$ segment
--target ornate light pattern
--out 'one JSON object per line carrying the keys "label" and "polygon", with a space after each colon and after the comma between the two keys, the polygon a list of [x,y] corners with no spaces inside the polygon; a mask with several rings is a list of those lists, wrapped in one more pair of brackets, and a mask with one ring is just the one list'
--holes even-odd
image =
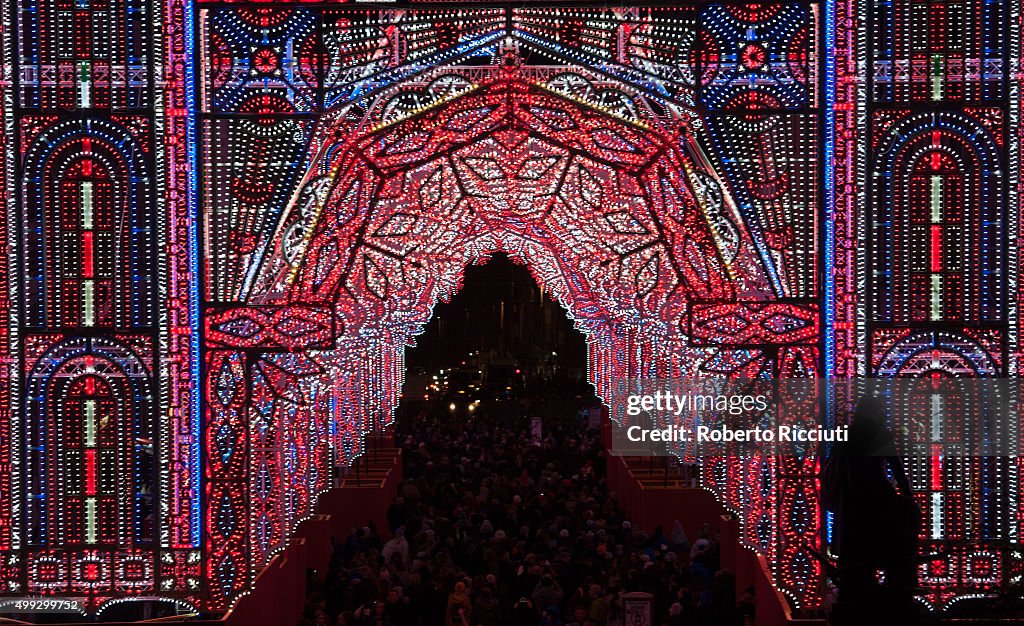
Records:
{"label": "ornate light pattern", "polygon": [[874,189],[875,206],[879,207],[872,236],[875,268],[890,268],[879,276],[874,292],[873,316],[877,322],[901,324],[945,321],[976,324],[1004,320],[1002,240],[1004,223],[1001,197],[1004,187],[1000,166],[1002,111],[990,108],[959,112],[919,113],[880,111],[874,116],[877,138],[871,143],[876,167],[892,174],[876,182]]}
{"label": "ornate light pattern", "polygon": [[[331,470],[361,455],[364,435],[390,421],[403,377],[403,354],[441,300],[457,292],[465,267],[501,250],[525,264],[588,336],[590,378],[602,395],[621,377],[1016,376],[1020,370],[1016,241],[1019,223],[1020,81],[1020,7],[1004,1],[832,0],[735,5],[589,7],[497,2],[450,7],[415,0],[386,8],[275,2],[259,4],[181,0],[21,0],[2,17],[5,219],[1,232],[0,323],[0,582],[3,592],[81,595],[92,612],[154,592],[216,613],[232,607],[328,486]],[[927,516],[924,547],[954,541],[954,559],[923,568],[929,605],[940,607],[1018,576],[1021,464],[982,458],[956,465],[934,460],[911,467]],[[823,541],[813,462],[784,458],[707,459],[705,485],[740,515],[742,540],[772,560],[776,585],[800,607],[814,607],[821,596],[821,569],[810,553]],[[979,507],[981,489],[1004,485],[1006,501]]]}
{"label": "ornate light pattern", "polygon": [[[308,500],[286,501],[278,476],[290,454],[299,458],[301,492],[312,496],[325,487],[322,454],[344,464],[360,453],[362,436],[390,420],[401,385],[403,351],[429,319],[434,303],[457,292],[465,266],[500,250],[528,265],[539,283],[560,300],[589,339],[591,379],[603,395],[616,377],[697,375],[814,376],[818,371],[816,144],[811,137],[822,124],[816,98],[815,12],[795,5],[737,9],[481,9],[472,21],[456,10],[250,9],[211,8],[204,11],[203,124],[205,132],[207,293],[219,306],[208,327],[207,446],[214,486],[206,510],[215,606],[229,606],[308,511]],[[743,517],[749,545],[772,551],[782,585],[796,598],[815,603],[819,569],[807,549],[818,543],[813,468],[765,459],[745,465],[722,461],[731,473],[767,485],[786,480],[788,496],[728,490],[727,483],[708,483]],[[285,444],[283,430],[321,410],[333,415],[329,451]],[[311,360],[274,364],[250,349],[305,349]],[[285,395],[276,377],[309,385],[301,394]],[[248,500],[248,524],[237,520]],[[793,523],[779,531],[782,514]]]}
{"label": "ornate light pattern", "polygon": [[[105,339],[35,335],[25,344],[28,354],[37,364],[26,380],[28,396],[36,400],[28,405],[26,460],[29,475],[25,542],[30,548],[57,546],[80,546],[79,550],[60,552],[45,551],[50,557],[39,563],[70,563],[70,576],[65,568],[48,566],[30,572],[28,587],[29,592],[93,593],[114,592],[113,584],[152,590],[154,581],[152,555],[138,549],[152,549],[155,519],[153,438],[152,433],[152,363],[141,362],[135,354],[150,346],[140,343],[131,346]],[[111,574],[112,562],[137,561],[138,567],[125,567],[126,578],[115,579]]]}
{"label": "ornate light pattern", "polygon": [[22,117],[20,140],[25,148],[22,193],[27,232],[24,261],[26,309],[24,325],[41,328],[82,327],[148,327],[154,324],[153,295],[154,238],[152,233],[151,172],[143,156],[151,141],[149,124],[145,118],[113,116],[108,120],[62,121],[58,117]]}
{"label": "ornate light pattern", "polygon": [[[1007,131],[1018,126],[1020,101],[1006,96],[1020,89],[1006,69],[1019,62],[1020,8],[1012,3],[967,2],[954,11],[947,2],[895,2],[838,0],[826,6],[835,17],[829,24],[838,55],[825,84],[835,85],[826,95],[834,99],[833,133],[827,135],[825,147],[836,155],[829,203],[834,229],[826,235],[827,309],[835,309],[826,338],[827,366],[835,376],[919,377],[937,381],[969,377],[1018,376],[1018,260],[1008,255],[1006,243],[1018,237],[1019,194],[1007,181],[1005,163],[1016,173],[1020,146]],[[1019,574],[1020,466],[1016,460],[985,458],[947,459],[938,456],[907,461],[925,519],[921,529],[922,551],[951,545],[951,559],[923,564],[922,581],[931,591],[922,599],[938,610],[960,599],[991,591]],[[915,415],[929,423],[932,398],[924,394],[894,409],[897,422]],[[1015,423],[993,425],[987,437],[1019,432]],[[870,72],[858,74],[858,63]]]}
{"label": "ornate light pattern", "polygon": [[194,108],[187,94],[191,52],[186,44],[188,3],[133,0],[67,3],[55,0],[23,0],[4,13],[2,30],[5,196],[3,282],[0,303],[6,321],[0,346],[0,414],[0,556],[3,593],[52,593],[81,598],[87,611],[98,612],[129,597],[160,592],[191,606],[198,604],[200,558],[198,420],[190,382],[198,373],[194,218],[190,204],[187,119]]}

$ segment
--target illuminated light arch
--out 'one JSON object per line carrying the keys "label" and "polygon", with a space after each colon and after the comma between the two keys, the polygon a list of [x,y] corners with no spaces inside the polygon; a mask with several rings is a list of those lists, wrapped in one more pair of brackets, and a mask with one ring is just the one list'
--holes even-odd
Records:
{"label": "illuminated light arch", "polygon": [[[960,600],[997,590],[1011,564],[1009,556],[997,545],[1001,538],[1010,535],[1012,504],[996,498],[974,506],[968,503],[980,492],[999,492],[1013,472],[1013,459],[989,456],[946,457],[936,454],[906,458],[905,462],[915,497],[922,512],[921,543],[924,554],[952,548],[950,557],[922,563],[919,576],[927,591],[920,600],[931,610],[945,609]],[[1016,420],[988,423],[982,417],[992,409],[990,402],[1005,403],[993,386],[983,393],[971,385],[970,379],[999,377],[1001,370],[997,334],[988,331],[908,330],[877,331],[875,367],[878,377],[898,379],[914,378],[931,379],[932,388],[915,386],[911,393],[900,393],[901,401],[892,403],[892,421],[894,430],[915,432],[918,441],[957,442],[959,429],[987,429],[980,435],[986,440],[1001,441],[1018,433]],[[962,420],[934,421],[935,407],[940,398],[945,414],[963,416]]]}
{"label": "illuminated light arch", "polygon": [[[372,331],[403,348],[427,321],[434,302],[455,292],[463,267],[499,249],[534,266],[535,275],[561,300],[575,320],[638,327],[670,342],[684,340],[681,321],[691,300],[765,299],[774,295],[741,224],[731,212],[727,194],[713,176],[700,172],[675,140],[509,76],[352,140],[340,125],[319,133],[340,138],[322,145],[302,189],[283,217],[250,298],[253,303],[296,302],[334,306],[346,338]],[[608,381],[596,379],[601,392]]]}
{"label": "illuminated light arch", "polygon": [[[771,302],[778,294],[726,189],[694,146],[686,121],[669,128],[620,115],[622,102],[601,109],[585,79],[571,79],[571,95],[560,89],[558,80],[537,84],[524,77],[528,69],[512,65],[488,83],[459,85],[424,106],[396,90],[374,126],[362,131],[342,114],[327,116],[312,136],[308,171],[284,212],[246,289],[248,304],[216,313],[209,325],[207,428],[211,483],[207,511],[213,607],[227,608],[245,592],[254,573],[280,548],[287,533],[312,512],[314,497],[328,487],[326,467],[354,460],[367,433],[391,422],[404,374],[404,351],[429,320],[435,303],[457,292],[466,266],[499,251],[528,266],[537,281],[562,304],[588,339],[589,378],[601,397],[610,397],[612,380],[629,377],[811,375],[817,371],[817,351],[804,345],[820,333],[814,308]],[[752,545],[764,550],[757,528],[778,523],[780,501],[770,492],[754,507],[711,481],[706,485],[738,511]],[[816,542],[815,523],[799,523],[780,541],[778,571],[802,562],[819,574],[804,548]],[[788,475],[805,522],[817,515],[813,488],[781,463],[769,459],[734,471]],[[813,581],[783,581],[793,596],[814,601]],[[289,503],[280,481],[268,479],[286,467],[296,492]],[[248,526],[234,518],[250,502]],[[244,346],[272,350],[265,354],[236,351]],[[779,345],[778,361],[764,346]]]}
{"label": "illuminated light arch", "polygon": [[[138,355],[150,346],[135,346],[105,338],[70,338],[42,335],[31,338],[29,354],[39,354],[27,379],[26,460],[32,479],[26,486],[26,538],[29,566],[28,589],[33,592],[69,592],[103,596],[114,591],[114,580],[120,589],[155,590],[155,564],[154,555],[156,502],[152,500],[157,480],[153,426],[148,419],[155,401],[151,365]],[[51,552],[54,545],[72,548],[61,553]],[[124,576],[113,576],[115,569]]]}
{"label": "illuminated light arch", "polygon": [[991,112],[973,116],[966,113],[943,112],[919,114],[893,119],[878,142],[876,159],[883,176],[876,180],[875,268],[882,269],[875,292],[874,319],[895,324],[920,323],[942,320],[968,324],[1001,320],[1003,288],[999,280],[1003,266],[998,246],[992,244],[1001,240],[1005,220],[1001,199],[1001,157],[991,126],[999,122]]}
{"label": "illuminated light arch", "polygon": [[38,327],[144,327],[154,324],[152,278],[156,245],[152,237],[151,174],[145,162],[143,146],[148,143],[149,127],[145,119],[127,117],[104,120],[63,120],[27,117],[22,126],[31,140],[26,150],[23,195],[25,223],[40,232],[27,237],[27,249],[24,255],[26,289],[30,294],[25,324]]}
{"label": "illuminated light arch", "polygon": [[[244,251],[208,244],[218,259],[206,276],[219,309],[207,322],[208,432],[222,435],[207,441],[211,480],[207,543],[213,608],[227,608],[244,592],[256,569],[243,561],[246,550],[269,556],[277,537],[308,510],[304,506],[272,517],[279,495],[260,486],[261,511],[250,532],[226,521],[252,494],[252,467],[265,474],[279,456],[247,466],[243,425],[255,387],[243,375],[258,357],[250,349],[304,351],[330,378],[317,397],[331,408],[312,405],[289,414],[268,410],[270,418],[331,421],[334,452],[342,463],[359,455],[364,434],[389,421],[401,387],[403,350],[426,322],[434,303],[457,290],[465,265],[500,250],[526,264],[588,335],[589,376],[607,398],[607,381],[626,375],[814,376],[818,371],[818,312],[814,303],[777,302],[778,297],[809,299],[816,291],[815,159],[787,136],[811,129],[804,114],[780,132],[747,108],[767,103],[800,110],[812,103],[811,58],[798,24],[815,20],[809,10],[760,11],[718,23],[700,8],[600,10],[587,29],[597,47],[583,46],[577,20],[586,10],[480,9],[474,21],[453,23],[454,12],[415,9],[399,14],[324,9],[323,117],[307,126],[299,119],[276,122],[306,129],[307,157],[288,157],[306,169],[288,202],[245,202],[222,213],[223,200],[211,204],[210,241],[246,241]],[[785,525],[774,491],[748,503],[734,485],[766,474],[804,506],[772,562],[781,585],[798,601],[816,602],[818,569],[807,579],[807,549],[818,541],[813,527],[803,523],[817,515],[812,469],[768,462],[730,469],[731,483],[708,483],[749,529],[762,520]],[[257,58],[238,46],[211,64],[206,93],[211,112],[266,112],[268,129],[281,117],[283,87],[274,79],[247,73]],[[696,113],[702,85],[692,70],[698,38],[713,39],[726,56],[731,54],[730,33],[753,30],[770,52],[770,67],[729,67],[730,97],[716,103],[723,119],[746,120],[739,131]],[[447,131],[490,144],[492,154],[466,154],[421,130],[456,111],[462,115]],[[647,172],[627,150],[601,157],[618,133],[638,135],[660,154]],[[452,225],[418,206],[442,198],[472,205],[476,217]],[[510,111],[496,117],[536,130],[528,145],[518,143],[514,126],[489,128],[480,112],[489,96]],[[220,19],[215,26],[228,39],[272,37],[274,25],[226,29]],[[532,126],[520,92],[555,105]],[[594,194],[580,192],[580,180],[621,203],[617,210],[595,210]],[[737,188],[767,178],[773,182],[739,205],[732,200]],[[241,89],[254,95],[236,108],[215,106]],[[217,130],[260,123],[213,116]],[[729,145],[694,140],[704,132],[729,138]],[[545,190],[544,167],[565,177]],[[781,152],[786,152],[786,177],[772,174]],[[411,251],[408,231],[430,240]],[[686,216],[662,229],[653,217]],[[245,152],[227,162],[262,163]],[[598,216],[581,224],[564,218],[573,214]],[[711,148],[732,156],[725,170]],[[403,199],[408,190],[417,192],[412,210]],[[591,245],[606,238],[615,249]],[[397,173],[416,169],[411,182]],[[641,241],[641,254],[624,254]],[[497,165],[496,153],[515,166]],[[580,157],[563,154],[578,145]],[[298,464],[321,462],[314,454]],[[517,173],[531,159],[526,177]],[[734,160],[734,144],[745,148]],[[650,243],[667,232],[666,243]]]}

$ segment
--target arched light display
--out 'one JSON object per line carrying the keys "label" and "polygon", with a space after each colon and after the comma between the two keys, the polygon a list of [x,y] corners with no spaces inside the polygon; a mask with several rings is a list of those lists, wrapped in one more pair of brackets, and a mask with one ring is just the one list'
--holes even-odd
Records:
{"label": "arched light display", "polygon": [[[434,303],[457,292],[465,266],[500,250],[528,265],[539,283],[559,299],[589,339],[591,381],[606,395],[614,379],[628,376],[739,375],[814,375],[818,371],[816,291],[816,159],[813,140],[780,134],[821,127],[814,101],[813,12],[796,6],[744,11],[717,8],[592,10],[482,9],[473,21],[456,10],[376,11],[287,8],[259,11],[212,8],[203,13],[210,34],[202,84],[211,179],[205,187],[208,251],[218,259],[206,276],[208,291],[225,307],[206,326],[216,349],[208,354],[207,446],[214,480],[207,511],[211,570],[219,575],[220,602],[230,605],[299,519],[310,513],[310,498],[327,486],[323,463],[348,462],[360,453],[364,434],[390,421],[401,385],[403,352],[429,319]],[[744,511],[748,544],[778,552],[777,569],[792,595],[814,603],[819,568],[806,549],[817,544],[817,505],[809,470],[767,460],[747,466],[726,463],[734,475],[790,481],[792,496],[727,490],[726,483],[709,483],[733,509]],[[332,451],[311,448],[296,426],[331,414]],[[283,362],[236,349],[306,348],[309,360]],[[321,70],[295,73],[277,51],[287,48]],[[277,476],[296,453],[290,481],[300,485],[297,499]],[[791,531],[778,531],[783,505],[800,518]],[[249,437],[245,435],[247,388],[250,394]],[[248,527],[236,520],[250,501]],[[294,431],[298,445],[285,443],[284,428]]]}
{"label": "arched light display", "polygon": [[[63,339],[59,336],[35,336],[26,346],[40,364],[29,374],[26,387],[32,401],[26,414],[28,436],[26,462],[29,472],[25,541],[30,548],[28,590],[34,593],[113,593],[114,566],[125,575],[120,579],[127,588],[153,588],[154,565],[150,554],[156,522],[155,477],[152,423],[147,417],[153,409],[152,364],[140,362],[134,350],[145,345],[130,346],[103,339]],[[52,548],[76,546],[60,553]]]}
{"label": "arched light display", "polygon": [[[19,0],[0,28],[4,63],[18,71],[2,87],[5,205],[0,293],[0,411],[0,582],[4,592],[80,595],[92,613],[132,595],[161,594],[215,613],[233,605],[327,487],[333,466],[360,455],[365,435],[390,421],[402,381],[404,352],[429,319],[434,304],[458,291],[465,267],[501,250],[526,265],[588,336],[590,381],[605,395],[616,378],[715,375],[755,377],[1000,377],[1019,373],[1017,265],[1019,147],[1019,77],[1019,9],[1007,2],[832,0],[735,5],[575,7],[530,2],[439,5],[414,0],[386,7],[161,0]],[[1021,466],[982,458],[955,464],[932,459],[911,464],[926,513],[923,550],[951,541],[954,559],[924,565],[925,602],[937,608],[1000,585],[1022,567],[1013,561],[1023,514],[1018,499]],[[801,608],[814,608],[822,596],[820,515],[813,462],[790,458],[705,459],[705,484],[740,516],[742,542],[770,557],[777,586]],[[982,488],[1007,485],[1009,496],[997,505],[975,506]]]}

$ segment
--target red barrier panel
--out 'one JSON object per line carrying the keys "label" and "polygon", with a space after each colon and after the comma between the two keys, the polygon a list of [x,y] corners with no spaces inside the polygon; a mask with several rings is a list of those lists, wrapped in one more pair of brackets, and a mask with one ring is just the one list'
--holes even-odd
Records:
{"label": "red barrier panel", "polygon": [[331,538],[332,532],[332,515],[319,514],[300,524],[296,532],[296,536],[305,539],[306,550],[305,554],[308,567],[314,569],[319,576],[323,576],[327,569],[332,550]]}
{"label": "red barrier panel", "polygon": [[246,626],[252,624],[259,624],[269,626],[293,626],[299,620],[305,601],[305,563],[306,541],[300,537],[290,541],[285,550],[274,557],[268,565],[256,578],[250,594],[241,598],[237,604],[223,619],[224,626]]}
{"label": "red barrier panel", "polygon": [[763,555],[755,555],[752,551],[743,550],[753,557],[756,564],[755,577],[755,609],[758,626],[787,626],[792,617],[788,604],[781,592],[773,585],[771,572],[767,561]]}
{"label": "red barrier panel", "polygon": [[[608,462],[608,489],[613,490],[635,526],[651,534],[655,527],[660,525],[666,535],[670,534],[675,521],[679,520],[691,543],[696,540],[704,524],[710,524],[712,534],[719,529],[720,520],[724,510],[712,493],[699,487],[664,487],[642,484],[633,477],[624,457],[610,456]],[[634,462],[647,463],[634,458]]]}

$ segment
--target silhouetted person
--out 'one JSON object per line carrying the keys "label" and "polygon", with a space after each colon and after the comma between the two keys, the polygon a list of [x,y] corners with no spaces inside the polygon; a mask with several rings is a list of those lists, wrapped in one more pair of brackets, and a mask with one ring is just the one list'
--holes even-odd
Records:
{"label": "silhouetted person", "polygon": [[[918,532],[920,517],[902,461],[896,454],[894,435],[885,425],[885,409],[878,398],[866,396],[859,402],[849,429],[848,441],[837,444],[827,464],[822,487],[828,491],[827,506],[834,512],[833,545],[839,557],[838,583],[840,591],[840,606],[852,624],[869,617],[873,624],[897,623],[906,624],[914,611],[913,594],[916,587]],[[884,572],[884,586],[877,585],[876,574],[880,570]]]}

